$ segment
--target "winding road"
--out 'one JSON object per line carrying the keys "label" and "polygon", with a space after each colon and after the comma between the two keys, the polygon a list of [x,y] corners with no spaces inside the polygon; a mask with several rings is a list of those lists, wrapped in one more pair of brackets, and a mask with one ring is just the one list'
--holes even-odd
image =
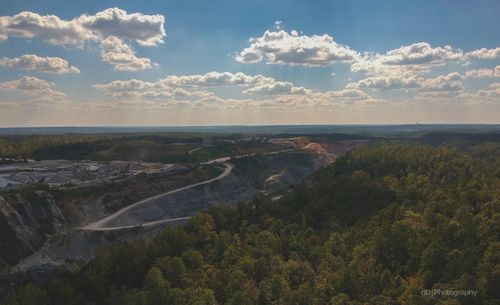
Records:
{"label": "winding road", "polygon": [[104,226],[112,220],[131,209],[132,209],[140,205],[144,205],[153,200],[155,200],[164,196],[172,194],[196,187],[202,185],[208,184],[221,179],[225,177],[230,174],[234,166],[228,163],[224,163],[227,161],[224,157],[224,160],[214,160],[209,163],[214,163],[219,162],[225,166],[224,170],[221,174],[214,178],[186,186],[164,193],[144,199],[126,207],[98,221],[89,224],[81,228],[82,230],[91,231],[108,231],[140,227],[150,226],[162,223],[172,222],[184,220],[191,218],[189,217],[183,217],[159,220],[150,222],[147,222],[135,225],[108,227]]}
{"label": "winding road", "polygon": [[[106,226],[106,224],[129,210],[141,205],[147,204],[150,202],[165,196],[179,192],[199,186],[208,184],[214,182],[223,178],[230,174],[234,167],[232,164],[228,163],[231,159],[231,157],[223,157],[214,159],[200,164],[211,164],[218,163],[224,165],[225,167],[224,171],[218,176],[214,178],[183,187],[164,193],[144,199],[133,204],[123,208],[116,212],[98,221],[89,224],[79,229],[90,231],[108,231],[151,226],[163,223],[174,222],[188,219],[192,217],[188,217],[171,218],[131,225],[121,226]],[[285,149],[283,150],[261,153],[261,155],[270,155],[293,151],[293,149]],[[232,157],[234,159],[238,159],[257,155],[257,153],[251,153],[249,154],[240,155]]]}

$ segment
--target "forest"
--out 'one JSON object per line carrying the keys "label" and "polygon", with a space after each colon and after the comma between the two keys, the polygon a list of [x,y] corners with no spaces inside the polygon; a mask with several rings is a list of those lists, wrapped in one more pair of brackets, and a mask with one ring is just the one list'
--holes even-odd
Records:
{"label": "forest", "polygon": [[[233,207],[217,207],[197,215],[184,225],[169,228],[149,241],[128,242],[100,251],[93,260],[75,272],[62,271],[49,278],[18,287],[4,303],[10,305],[119,305],[193,304],[198,305],[248,305],[252,304],[323,305],[400,304],[417,305],[500,304],[500,143],[488,143],[437,148],[415,143],[392,142],[376,144],[352,150],[330,166],[316,172],[311,181],[292,187],[281,199],[274,201],[264,195]],[[475,296],[449,296],[423,295],[423,289],[470,290],[478,292]]]}
{"label": "forest", "polygon": [[263,141],[259,138],[248,137],[244,138],[241,134],[231,134],[227,135],[213,134],[181,133],[153,133],[93,134],[67,134],[45,135],[0,135],[0,162],[12,159],[19,160],[33,159],[38,160],[51,160],[55,159],[109,161],[113,160],[159,162],[166,163],[181,163],[189,165],[199,162],[221,157],[278,150],[277,146]]}

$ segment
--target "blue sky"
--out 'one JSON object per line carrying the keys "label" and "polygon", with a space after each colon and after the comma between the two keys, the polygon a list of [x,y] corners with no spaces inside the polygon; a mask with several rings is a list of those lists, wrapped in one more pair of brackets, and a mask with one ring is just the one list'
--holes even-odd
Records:
{"label": "blue sky", "polygon": [[[0,126],[37,125],[136,125],[358,123],[459,122],[499,123],[500,105],[499,89],[500,37],[499,1],[269,1],[48,1],[14,1],[0,4],[0,34],[5,37],[0,41],[0,105]],[[54,37],[55,28],[24,28],[19,33],[20,12],[36,14],[38,22],[54,14],[62,25],[86,14],[92,18],[100,12],[110,13],[113,7],[125,13],[99,28],[95,18],[76,31],[75,42],[49,41],[43,37]],[[145,21],[143,30],[127,24],[128,15],[142,13]],[[270,46],[263,37],[266,31],[282,36],[272,38],[272,46],[281,50],[268,52]],[[142,82],[139,90],[122,89],[133,79]],[[206,84],[206,73],[216,72],[217,84]],[[244,82],[222,80],[233,77],[238,72],[246,77]],[[151,16],[161,16],[165,19],[161,24],[166,36],[158,32],[158,20]],[[261,60],[253,61],[241,57],[246,47],[248,56],[261,56]],[[134,35],[148,35],[154,42],[139,41]],[[62,69],[52,58],[67,61],[68,69]],[[305,50],[313,55],[308,58],[299,58]],[[190,83],[178,81],[191,75]],[[260,40],[255,44],[248,40],[253,37]],[[253,79],[260,74],[265,80]],[[192,75],[200,76],[196,83]],[[176,79],[160,81],[170,76]],[[27,59],[22,55],[36,55]],[[83,21],[74,21],[80,27]]]}

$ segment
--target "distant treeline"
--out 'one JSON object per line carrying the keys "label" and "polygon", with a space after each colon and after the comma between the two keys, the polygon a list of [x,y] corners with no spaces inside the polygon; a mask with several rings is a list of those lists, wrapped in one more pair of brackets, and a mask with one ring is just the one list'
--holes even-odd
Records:
{"label": "distant treeline", "polygon": [[84,160],[88,159],[100,161],[115,160],[165,162],[192,162],[193,158],[186,153],[202,141],[202,137],[182,134],[176,135],[146,134],[142,135],[132,134],[110,134],[106,135],[98,134],[96,135],[50,135],[28,136],[8,136],[0,137],[0,158],[29,159],[41,160],[46,159]]}
{"label": "distant treeline", "polygon": [[[112,160],[141,161],[173,163],[171,162],[189,163],[207,160],[214,157],[227,156],[239,154],[270,151],[275,145],[262,143],[260,138],[245,137],[239,134],[218,135],[214,134],[197,134],[173,133],[166,134],[153,133],[149,134],[96,134],[92,135],[82,134],[53,135],[7,136],[0,137],[0,159],[33,159],[37,160],[54,159],[107,161]],[[199,146],[213,147],[209,149],[199,150],[193,155],[188,153]]]}
{"label": "distant treeline", "polygon": [[465,142],[469,144],[471,143],[494,142],[500,142],[500,132],[492,133],[448,133],[441,132],[437,133],[430,133],[422,135],[419,139],[424,143],[436,146],[449,143],[461,143]]}

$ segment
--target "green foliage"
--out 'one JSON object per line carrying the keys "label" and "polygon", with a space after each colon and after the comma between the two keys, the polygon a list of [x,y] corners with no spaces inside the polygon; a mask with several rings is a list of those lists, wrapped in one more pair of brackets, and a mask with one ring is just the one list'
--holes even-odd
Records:
{"label": "green foliage", "polygon": [[[104,134],[100,135],[68,134],[60,135],[14,136],[5,136],[0,139],[0,158],[20,158],[25,159],[32,158],[37,160],[52,159],[82,160],[87,159],[102,161],[116,160],[162,162],[183,162],[187,163],[195,161],[187,152],[198,146],[201,141],[201,137],[177,134]],[[185,143],[179,146],[179,142]]]}
{"label": "green foliage", "polygon": [[[498,304],[500,281],[500,181],[497,175],[498,169],[487,165],[482,158],[470,152],[461,153],[449,148],[438,149],[414,144],[384,144],[354,150],[328,168],[318,171],[310,184],[299,185],[277,202],[262,196],[247,204],[241,204],[233,208],[219,207],[198,215],[184,226],[167,229],[147,244],[138,242],[124,244],[105,251],[79,271],[58,282],[50,281],[39,286],[29,284],[17,290],[16,299],[33,304],[57,304],[71,298],[67,304],[241,304],[426,304]],[[478,291],[478,296],[451,298],[421,295],[422,289],[473,290]]]}
{"label": "green foliage", "polygon": [[212,159],[224,157],[229,156],[241,155],[246,154],[256,154],[275,151],[280,150],[280,146],[269,143],[263,143],[259,140],[251,140],[241,141],[236,143],[232,143],[227,141],[219,140],[211,146],[207,146],[193,152],[193,154],[198,160],[203,161],[207,161]]}
{"label": "green foliage", "polygon": [[28,284],[21,289],[13,300],[11,300],[9,304],[28,305],[47,305],[49,304],[46,292],[41,288],[33,284]]}
{"label": "green foliage", "polygon": [[[114,160],[159,162],[170,163],[194,163],[222,157],[247,154],[255,154],[279,150],[279,146],[262,141],[258,138],[243,139],[236,135],[214,136],[192,134],[186,133],[128,133],[124,134],[64,134],[54,135],[4,136],[0,137],[0,158],[47,160],[48,159],[83,160],[110,161]],[[204,140],[214,145],[201,146]]]}

